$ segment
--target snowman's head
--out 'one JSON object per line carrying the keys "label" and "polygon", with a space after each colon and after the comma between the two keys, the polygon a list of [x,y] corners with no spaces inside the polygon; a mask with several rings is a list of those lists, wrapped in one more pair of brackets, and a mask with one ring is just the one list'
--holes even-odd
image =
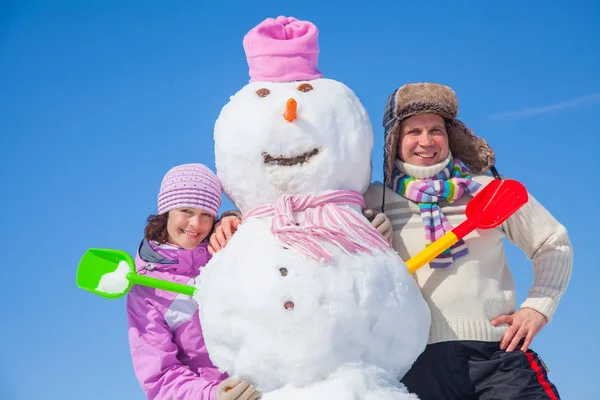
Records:
{"label": "snowman's head", "polygon": [[373,142],[372,127],[366,111],[354,93],[345,84],[332,80],[322,78],[304,81],[280,82],[251,82],[233,96],[228,104],[224,106],[215,125],[215,157],[217,172],[225,192],[242,212],[259,205],[273,203],[281,196],[323,192],[327,190],[348,189],[363,192],[368,186],[371,176],[371,154]]}

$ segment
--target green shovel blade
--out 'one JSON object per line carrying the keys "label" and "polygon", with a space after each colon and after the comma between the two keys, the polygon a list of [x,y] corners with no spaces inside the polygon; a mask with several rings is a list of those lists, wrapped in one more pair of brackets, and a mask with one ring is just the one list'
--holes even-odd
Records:
{"label": "green shovel blade", "polygon": [[133,259],[128,253],[119,250],[94,248],[86,251],[79,263],[76,280],[78,287],[103,297],[110,298],[116,298],[124,296],[131,288],[135,284],[193,296],[196,287],[139,275],[135,271],[135,263]]}
{"label": "green shovel blade", "polygon": [[[131,256],[127,253],[119,250],[101,249],[89,249],[85,253],[79,263],[76,280],[78,287],[104,297],[109,298],[117,298],[126,294],[130,289],[132,285],[126,278],[127,273],[135,271],[135,263]],[[101,285],[101,281],[104,282],[110,281],[112,276],[115,283],[111,289],[108,285]]]}

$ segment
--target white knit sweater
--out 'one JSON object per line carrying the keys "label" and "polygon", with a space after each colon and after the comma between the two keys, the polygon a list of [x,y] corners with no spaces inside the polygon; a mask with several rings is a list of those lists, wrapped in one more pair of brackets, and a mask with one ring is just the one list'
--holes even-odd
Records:
{"label": "white knit sweater", "polygon": [[[551,214],[529,194],[529,201],[502,225],[490,230],[476,230],[464,238],[470,253],[458,259],[452,267],[445,269],[432,269],[427,265],[419,269],[414,275],[431,310],[432,320],[429,343],[458,340],[499,341],[508,326],[492,327],[490,320],[500,315],[514,313],[516,305],[514,282],[506,260],[503,243],[505,237],[524,251],[528,258],[533,260],[534,281],[527,298],[521,305],[541,312],[550,321],[568,284],[572,266],[572,248],[565,228],[553,218]],[[394,232],[393,247],[399,255],[405,261],[425,248],[425,233],[417,204],[385,188],[385,211],[392,223]],[[457,226],[466,219],[465,208],[471,196],[465,195],[454,203],[440,203],[444,214],[452,226]],[[368,208],[380,209],[382,197],[382,184],[376,181],[366,190],[365,197]],[[432,167],[423,168],[406,172],[417,177],[421,174],[432,176]],[[484,185],[494,179],[484,175],[475,175],[472,179]]]}

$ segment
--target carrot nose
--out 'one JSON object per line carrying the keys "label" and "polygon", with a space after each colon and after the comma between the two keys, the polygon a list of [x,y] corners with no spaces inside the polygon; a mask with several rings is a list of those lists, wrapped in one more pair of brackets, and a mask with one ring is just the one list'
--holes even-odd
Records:
{"label": "carrot nose", "polygon": [[289,122],[293,122],[297,117],[297,103],[294,98],[289,98],[286,103],[286,108],[284,114],[284,118]]}

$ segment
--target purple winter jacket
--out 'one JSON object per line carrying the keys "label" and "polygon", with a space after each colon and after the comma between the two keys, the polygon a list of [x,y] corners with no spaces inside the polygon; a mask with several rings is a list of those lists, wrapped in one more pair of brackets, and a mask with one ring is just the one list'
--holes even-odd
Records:
{"label": "purple winter jacket", "polygon": [[[212,364],[205,345],[199,320],[197,303],[189,296],[141,286],[134,285],[127,296],[128,334],[135,373],[148,399],[173,400],[215,400],[218,384],[228,376]],[[178,249],[168,245],[156,245],[144,239],[139,247],[136,259],[137,272],[143,275],[193,286],[195,277],[199,275],[200,267],[205,265],[210,258],[206,242],[191,250]]]}

